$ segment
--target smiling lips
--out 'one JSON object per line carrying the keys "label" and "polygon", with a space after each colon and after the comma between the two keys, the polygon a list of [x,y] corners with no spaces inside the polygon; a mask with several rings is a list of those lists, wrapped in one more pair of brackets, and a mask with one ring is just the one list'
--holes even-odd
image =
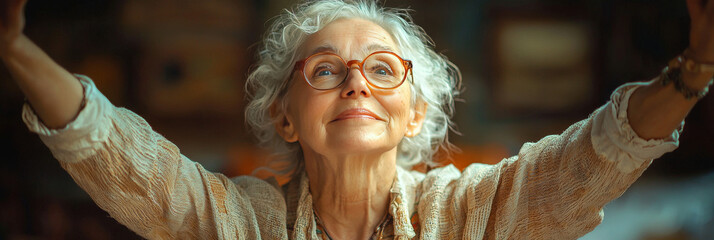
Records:
{"label": "smiling lips", "polygon": [[353,108],[345,111],[344,111],[337,116],[332,122],[349,119],[367,119],[382,120],[381,118],[372,112],[366,109],[362,108]]}

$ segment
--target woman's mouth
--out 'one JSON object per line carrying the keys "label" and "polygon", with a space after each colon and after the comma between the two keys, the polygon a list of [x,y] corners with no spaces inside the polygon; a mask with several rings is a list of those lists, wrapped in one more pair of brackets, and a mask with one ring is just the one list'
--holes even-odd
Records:
{"label": "woman's mouth", "polygon": [[365,108],[353,108],[344,111],[337,116],[332,122],[343,120],[352,119],[365,119],[382,120],[379,116]]}

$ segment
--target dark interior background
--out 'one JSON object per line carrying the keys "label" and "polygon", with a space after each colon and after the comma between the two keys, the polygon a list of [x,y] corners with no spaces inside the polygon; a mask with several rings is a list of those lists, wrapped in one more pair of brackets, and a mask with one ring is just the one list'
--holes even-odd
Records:
{"label": "dark interior background", "polygon": [[[552,0],[468,0],[412,1],[388,0],[385,6],[410,8],[414,19],[433,39],[438,51],[449,57],[462,70],[465,87],[454,118],[461,135],[452,134],[451,140],[464,151],[446,162],[462,167],[472,162],[494,163],[507,156],[515,154],[523,143],[561,132],[569,125],[584,118],[607,101],[611,92],[622,83],[654,79],[667,61],[687,48],[689,21],[684,1],[656,0],[598,0],[574,1]],[[212,170],[231,176],[250,173],[266,154],[254,148],[254,140],[245,127],[243,116],[245,94],[242,88],[259,41],[271,18],[296,1],[278,0],[261,1],[253,0],[160,1],[74,0],[64,1],[30,0],[26,8],[27,21],[26,34],[59,63],[72,72],[88,75],[115,105],[128,108],[143,116],[156,130],[178,145],[186,156]],[[0,182],[0,239],[125,239],[140,238],[99,209],[60,166],[35,134],[29,132],[21,120],[22,94],[2,66],[0,70]],[[679,149],[658,159],[628,192],[605,209],[605,222],[585,239],[714,239],[714,109],[714,97],[708,96],[700,101],[687,118]],[[533,86],[529,92],[508,86]],[[548,64],[531,65],[521,59]]]}

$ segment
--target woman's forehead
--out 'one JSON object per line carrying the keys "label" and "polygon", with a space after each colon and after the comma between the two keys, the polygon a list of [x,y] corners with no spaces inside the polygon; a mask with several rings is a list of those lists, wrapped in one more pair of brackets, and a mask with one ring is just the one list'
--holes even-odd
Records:
{"label": "woman's forehead", "polygon": [[370,21],[362,19],[350,18],[352,19],[338,19],[327,25],[319,31],[310,35],[301,47],[301,56],[306,57],[319,52],[332,52],[340,55],[365,56],[375,51],[390,51],[399,54],[399,50],[392,37],[384,28]]}
{"label": "woman's forehead", "polygon": [[[363,54],[369,54],[373,52],[380,51],[389,51],[393,52],[398,53],[397,49],[395,47],[384,44],[376,43],[370,44],[363,44],[358,51]],[[312,51],[308,52],[308,55],[324,52],[329,52],[339,54],[344,53],[344,50],[341,49],[329,44],[322,44],[324,45],[314,48]]]}

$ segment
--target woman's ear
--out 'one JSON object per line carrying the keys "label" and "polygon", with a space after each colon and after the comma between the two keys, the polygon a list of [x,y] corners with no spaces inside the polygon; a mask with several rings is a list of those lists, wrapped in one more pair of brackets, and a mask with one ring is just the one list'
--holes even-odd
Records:
{"label": "woman's ear", "polygon": [[417,136],[420,132],[424,122],[428,105],[425,101],[421,100],[417,100],[415,105],[412,111],[412,117],[409,123],[408,123],[405,135],[407,137],[413,137]]}
{"label": "woman's ear", "polygon": [[292,122],[289,117],[286,113],[286,109],[280,104],[279,105],[280,100],[276,100],[270,107],[270,114],[272,119],[274,119],[274,124],[276,131],[285,141],[290,143],[299,141],[298,135]]}

